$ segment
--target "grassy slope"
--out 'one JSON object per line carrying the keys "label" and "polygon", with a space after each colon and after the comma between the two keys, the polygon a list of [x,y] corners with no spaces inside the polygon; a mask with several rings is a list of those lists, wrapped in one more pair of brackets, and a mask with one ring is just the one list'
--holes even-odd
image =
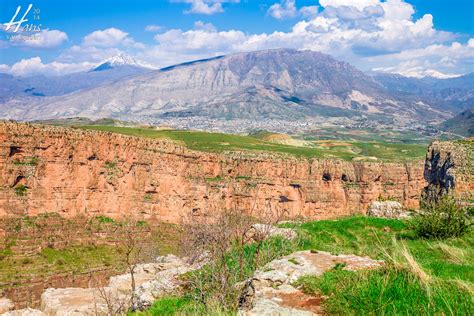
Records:
{"label": "grassy slope", "polygon": [[[25,284],[29,279],[44,278],[67,272],[71,272],[76,274],[87,273],[92,270],[99,269],[107,269],[121,274],[125,269],[121,255],[114,244],[97,243],[93,245],[88,242],[83,243],[79,240],[70,240],[71,244],[67,246],[59,248],[46,247],[37,252],[27,255],[20,253],[16,253],[11,248],[17,244],[18,239],[24,237],[25,233],[19,230],[18,237],[10,238],[8,244],[2,240],[4,246],[0,251],[0,289]],[[157,247],[160,255],[165,255],[169,253],[177,253],[181,236],[181,230],[174,225],[162,223],[151,226],[151,240]],[[64,230],[65,236],[73,235],[79,228],[69,225],[70,220],[63,219],[54,213],[48,213],[33,217],[25,217],[17,220],[27,226],[37,225],[41,227],[47,225],[43,222],[35,223],[40,219],[51,217],[59,218]],[[52,240],[59,237],[52,233],[52,225],[44,235],[36,237]],[[114,222],[113,220],[101,216],[96,219]]]}
{"label": "grassy slope", "polygon": [[305,235],[305,242],[303,248],[324,250],[336,253],[355,253],[385,260],[388,264],[384,268],[373,271],[352,272],[341,270],[334,270],[326,273],[321,277],[308,276],[301,279],[297,282],[307,294],[324,295],[329,298],[324,302],[327,313],[348,315],[385,314],[389,315],[408,314],[430,315],[435,314],[467,315],[473,313],[474,265],[474,235],[472,231],[463,237],[444,241],[428,241],[414,238],[406,223],[401,221],[371,218],[356,217],[334,221],[325,221],[306,223],[297,228]]}
{"label": "grassy slope", "polygon": [[[384,268],[372,271],[350,272],[336,268],[320,277],[309,276],[301,278],[296,284],[309,294],[326,296],[325,309],[329,314],[342,315],[428,315],[439,314],[468,315],[472,313],[474,274],[474,235],[472,231],[463,237],[444,241],[429,241],[414,238],[405,221],[362,217],[351,217],[333,221],[306,222],[300,225],[285,225],[294,228],[300,233],[301,241],[291,249],[281,252],[281,245],[276,244],[274,252],[280,254],[303,249],[324,250],[335,254],[350,253],[386,260],[387,264]],[[174,315],[191,314],[196,311],[196,303],[185,296],[167,297],[159,300],[147,311],[140,315]],[[410,265],[404,254],[415,259]],[[403,252],[405,246],[407,251]]]}
{"label": "grassy slope", "polygon": [[259,151],[286,154],[309,158],[337,158],[347,160],[351,160],[356,157],[376,157],[380,160],[385,161],[395,161],[418,160],[423,159],[426,151],[426,145],[404,144],[396,144],[380,142],[351,142],[349,146],[343,146],[323,147],[319,146],[311,147],[299,147],[274,143],[266,141],[254,137],[217,133],[213,133],[194,131],[164,130],[157,130],[142,128],[133,128],[110,126],[81,126],[82,129],[105,131],[135,136],[154,138],[164,138],[169,139],[183,143],[190,149],[209,152],[240,151]]}

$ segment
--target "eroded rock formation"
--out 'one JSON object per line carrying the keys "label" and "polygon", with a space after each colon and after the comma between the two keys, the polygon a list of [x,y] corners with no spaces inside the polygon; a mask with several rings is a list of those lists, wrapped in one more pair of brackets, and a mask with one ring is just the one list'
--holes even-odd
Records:
{"label": "eroded rock formation", "polygon": [[474,192],[474,139],[451,142],[445,142],[435,141],[429,146],[426,158],[424,176],[428,184],[423,191],[423,197],[427,202],[436,201],[442,196],[447,194],[451,194],[461,201],[469,204],[473,204]]}
{"label": "eroded rock formation", "polygon": [[274,154],[239,152],[221,154],[193,151],[175,142],[161,139],[141,138],[109,133],[66,128],[2,122],[0,126],[0,216],[19,214],[33,215],[44,212],[56,212],[68,218],[81,214],[88,216],[103,215],[115,218],[123,216],[135,216],[145,219],[180,223],[182,218],[190,214],[198,215],[209,214],[227,208],[258,215],[269,209],[286,213],[290,217],[302,216],[313,219],[330,218],[357,213],[365,213],[370,202],[378,198],[391,198],[399,201],[407,208],[417,208],[421,189],[426,185],[423,175],[423,162],[404,163],[353,162],[337,160],[306,159]]}

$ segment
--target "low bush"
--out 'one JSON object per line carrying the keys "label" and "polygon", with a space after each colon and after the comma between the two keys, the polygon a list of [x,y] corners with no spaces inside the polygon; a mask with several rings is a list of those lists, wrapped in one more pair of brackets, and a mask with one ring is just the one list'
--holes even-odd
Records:
{"label": "low bush", "polygon": [[453,197],[449,196],[445,196],[436,202],[426,203],[422,203],[421,212],[417,215],[415,217],[412,223],[414,229],[417,236],[421,238],[434,239],[443,239],[462,236],[470,227],[470,216],[466,209],[460,207]]}

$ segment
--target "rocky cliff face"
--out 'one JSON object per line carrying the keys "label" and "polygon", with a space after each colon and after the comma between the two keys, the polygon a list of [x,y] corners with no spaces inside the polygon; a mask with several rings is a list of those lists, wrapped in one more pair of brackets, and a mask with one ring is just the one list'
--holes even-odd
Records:
{"label": "rocky cliff face", "polygon": [[465,203],[472,204],[474,200],[474,138],[466,140],[453,142],[443,142],[435,141],[429,146],[426,158],[424,176],[428,184],[424,189],[422,197],[428,201],[437,201],[440,196],[447,194],[452,194],[458,199]]}
{"label": "rocky cliff face", "polygon": [[290,217],[302,216],[315,219],[330,218],[357,213],[365,213],[369,203],[378,198],[395,198],[408,208],[418,207],[419,195],[426,183],[423,177],[423,162],[402,164],[397,163],[350,162],[335,160],[310,160],[276,155],[241,153],[217,154],[192,151],[172,141],[132,137],[109,133],[25,124],[0,123],[0,216],[19,214],[33,215],[44,212],[57,212],[66,217],[82,214],[88,216],[103,215],[115,218],[123,216],[135,216],[145,219],[180,223],[185,216],[210,214],[226,208],[244,212],[258,216],[268,210],[286,213]]}

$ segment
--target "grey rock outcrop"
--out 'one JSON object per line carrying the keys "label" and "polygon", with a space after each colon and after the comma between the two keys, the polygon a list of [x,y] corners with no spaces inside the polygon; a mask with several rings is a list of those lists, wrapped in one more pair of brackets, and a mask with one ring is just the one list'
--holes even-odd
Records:
{"label": "grey rock outcrop", "polygon": [[243,316],[282,315],[300,315],[302,316],[323,314],[320,299],[306,295],[292,285],[296,281],[301,277],[307,275],[314,275],[318,276],[331,269],[337,264],[342,264],[344,269],[349,270],[372,269],[380,267],[384,262],[365,257],[351,255],[333,255],[327,252],[299,251],[280,259],[274,260],[255,272],[254,276],[245,284],[244,295],[240,302],[239,315]]}
{"label": "grey rock outcrop", "polygon": [[372,217],[393,218],[405,218],[409,216],[407,212],[405,212],[403,205],[396,201],[373,201],[369,206],[367,213],[367,215]]}

